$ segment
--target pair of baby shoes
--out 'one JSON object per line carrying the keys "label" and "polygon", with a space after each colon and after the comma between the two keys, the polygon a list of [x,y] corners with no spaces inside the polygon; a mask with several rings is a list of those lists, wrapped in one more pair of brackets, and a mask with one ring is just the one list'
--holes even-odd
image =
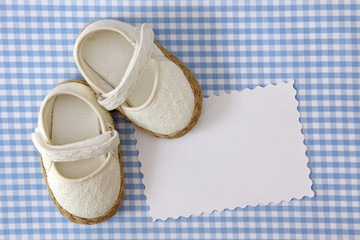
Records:
{"label": "pair of baby shoes", "polygon": [[38,126],[32,135],[33,142],[40,154],[43,173],[51,199],[60,212],[72,222],[84,224],[94,224],[107,220],[116,213],[124,195],[124,185],[119,146],[120,140],[112,118],[108,111],[116,109],[127,119],[142,129],[157,137],[178,138],[191,130],[198,120],[201,112],[202,100],[201,88],[193,74],[179,59],[154,40],[154,34],[150,26],[146,24],[136,27],[114,20],[98,20],[87,25],[78,35],[74,49],[75,61],[85,80],[71,80],[60,83],[52,90],[44,100],[40,110]]}

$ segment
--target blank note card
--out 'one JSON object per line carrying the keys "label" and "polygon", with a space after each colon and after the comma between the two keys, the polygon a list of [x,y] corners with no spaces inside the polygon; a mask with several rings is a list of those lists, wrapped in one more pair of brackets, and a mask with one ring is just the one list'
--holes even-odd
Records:
{"label": "blank note card", "polygon": [[172,140],[155,138],[139,129],[135,131],[139,156],[147,200],[153,220],[171,218],[209,213],[215,210],[221,211],[227,208],[232,209],[249,205],[276,203],[306,196],[315,195],[311,189],[310,170],[307,165],[308,159],[304,142],[304,136],[301,131],[302,126],[299,120],[300,114],[297,109],[298,103],[295,97],[296,91],[293,87],[294,82],[289,82],[235,92],[229,94],[223,93],[219,96],[214,96],[204,99],[202,114],[198,123],[193,130],[183,137]]}

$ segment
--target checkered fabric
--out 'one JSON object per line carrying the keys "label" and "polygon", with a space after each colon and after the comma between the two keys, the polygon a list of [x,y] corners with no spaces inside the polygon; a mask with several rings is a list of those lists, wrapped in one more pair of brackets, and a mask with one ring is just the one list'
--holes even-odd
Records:
{"label": "checkered fabric", "polygon": [[[135,0],[111,1],[28,1],[0,1],[0,239],[182,239],[360,239],[360,89],[359,72],[360,28],[360,3],[355,1],[330,2],[326,1],[206,1],[139,1]],[[117,214],[107,222],[91,226],[78,225],[70,222],[60,214],[50,200],[41,171],[39,156],[30,139],[30,134],[36,126],[40,104],[50,89],[61,81],[81,77],[72,57],[73,44],[78,32],[89,22],[100,18],[112,18],[135,24],[147,22],[153,26],[156,39],[168,49],[177,55],[197,76],[205,95],[287,81],[295,79],[300,112],[312,171],[313,188],[317,196],[279,204],[235,209],[192,217],[153,222],[149,215],[140,172],[133,126],[117,114],[113,114],[120,134],[126,185],[126,196]]]}

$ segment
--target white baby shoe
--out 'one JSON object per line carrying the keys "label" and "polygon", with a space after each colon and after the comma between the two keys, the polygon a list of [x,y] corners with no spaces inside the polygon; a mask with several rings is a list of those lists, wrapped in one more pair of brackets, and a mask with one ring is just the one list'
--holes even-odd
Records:
{"label": "white baby shoe", "polygon": [[77,80],[70,80],[56,86],[43,101],[40,112],[38,126],[32,136],[33,141],[40,154],[44,177],[51,199],[62,215],[74,223],[93,224],[107,220],[117,212],[124,194],[124,187],[119,147],[119,137],[110,114],[98,104],[95,94],[85,81]]}
{"label": "white baby shoe", "polygon": [[154,35],[151,27],[147,24],[137,27],[115,20],[98,20],[87,25],[80,33],[75,43],[74,52],[75,61],[85,79],[98,95],[98,102],[108,110],[117,109],[126,118],[146,131],[158,137],[173,138],[179,137],[190,131],[197,122],[201,113],[202,101],[202,94],[201,89],[195,77],[187,67],[175,56],[154,40]]}

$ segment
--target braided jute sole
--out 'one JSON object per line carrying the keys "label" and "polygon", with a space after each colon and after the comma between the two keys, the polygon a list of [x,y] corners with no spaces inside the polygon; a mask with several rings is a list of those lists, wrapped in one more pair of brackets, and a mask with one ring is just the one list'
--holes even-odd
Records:
{"label": "braided jute sole", "polygon": [[155,40],[154,42],[157,46],[164,54],[167,58],[173,62],[182,70],[190,85],[194,95],[194,110],[191,119],[185,128],[171,134],[162,134],[153,132],[140,126],[133,122],[123,113],[120,110],[116,109],[123,117],[134,124],[141,129],[151,134],[156,137],[163,138],[172,139],[181,137],[187,133],[195,126],[199,119],[201,114],[203,97],[201,88],[196,78],[189,68],[179,59],[175,55],[169,51],[159,43]]}
{"label": "braided jute sole", "polygon": [[[42,168],[42,171],[49,194],[52,201],[60,213],[69,220],[74,223],[90,225],[99,223],[107,220],[116,214],[117,211],[120,206],[125,193],[124,188],[124,177],[121,158],[120,146],[119,145],[118,150],[119,159],[118,157],[120,168],[121,180],[121,184],[119,193],[117,198],[113,206],[103,215],[99,217],[95,218],[85,218],[79,217],[70,213],[60,206],[48,184],[46,171],[44,167],[42,157],[40,153],[41,164]],[[60,83],[55,86],[57,86],[65,83],[74,82],[89,86],[85,80],[69,80]],[[116,129],[114,122],[113,123],[113,129]]]}

